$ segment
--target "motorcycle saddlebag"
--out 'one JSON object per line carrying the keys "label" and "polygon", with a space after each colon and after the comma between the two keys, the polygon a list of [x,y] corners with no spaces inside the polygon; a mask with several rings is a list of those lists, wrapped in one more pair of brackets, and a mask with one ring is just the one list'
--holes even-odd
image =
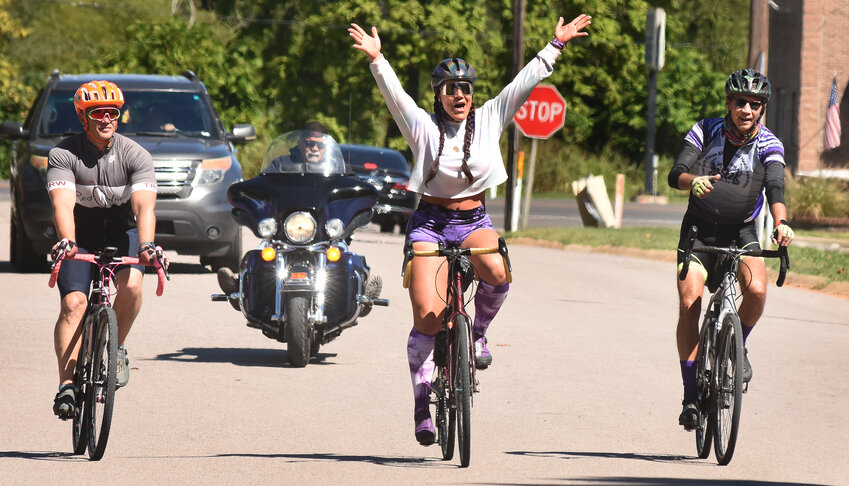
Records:
{"label": "motorcycle saddlebag", "polygon": [[358,312],[359,305],[355,300],[358,293],[362,293],[368,277],[368,272],[363,258],[357,254],[345,252],[338,261],[328,264],[328,276],[325,308],[325,312],[329,323],[336,323],[348,321]]}
{"label": "motorcycle saddlebag", "polygon": [[246,270],[243,283],[245,313],[252,319],[261,323],[270,323],[275,309],[275,297],[277,273],[275,261],[267,262],[262,259],[259,250],[250,250],[244,256],[242,262],[242,268]]}

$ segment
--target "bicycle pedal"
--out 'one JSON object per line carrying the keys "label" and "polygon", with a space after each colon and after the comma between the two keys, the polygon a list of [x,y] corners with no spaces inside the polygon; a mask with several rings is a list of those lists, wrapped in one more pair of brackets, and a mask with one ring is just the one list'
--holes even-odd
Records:
{"label": "bicycle pedal", "polygon": [[749,384],[748,382],[744,382],[743,387],[742,393],[747,393]]}

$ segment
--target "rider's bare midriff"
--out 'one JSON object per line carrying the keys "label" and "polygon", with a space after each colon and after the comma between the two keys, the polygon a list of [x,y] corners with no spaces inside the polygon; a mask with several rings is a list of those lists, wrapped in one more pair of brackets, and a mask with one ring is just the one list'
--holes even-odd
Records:
{"label": "rider's bare midriff", "polygon": [[450,210],[459,211],[471,210],[481,206],[484,202],[485,194],[486,193],[482,192],[475,195],[454,199],[443,198],[427,195],[422,195],[421,199],[426,202],[443,207]]}

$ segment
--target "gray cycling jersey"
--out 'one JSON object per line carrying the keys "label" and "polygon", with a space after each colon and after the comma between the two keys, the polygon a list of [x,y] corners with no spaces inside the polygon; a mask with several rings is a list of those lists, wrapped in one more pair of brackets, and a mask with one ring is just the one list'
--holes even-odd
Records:
{"label": "gray cycling jersey", "polygon": [[102,228],[121,231],[135,226],[135,219],[129,202],[132,193],[139,190],[156,191],[157,186],[152,157],[147,151],[134,141],[119,134],[114,134],[112,145],[102,153],[81,133],[64,139],[48,153],[47,190],[66,188],[76,191],[75,224],[92,230]]}

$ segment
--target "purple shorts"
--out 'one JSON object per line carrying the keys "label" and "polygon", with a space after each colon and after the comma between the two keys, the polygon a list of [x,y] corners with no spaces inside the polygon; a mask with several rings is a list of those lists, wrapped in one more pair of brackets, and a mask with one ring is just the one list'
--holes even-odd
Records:
{"label": "purple shorts", "polygon": [[406,244],[422,241],[436,243],[442,242],[445,246],[459,246],[470,234],[479,229],[494,229],[484,205],[470,210],[450,210],[438,205],[431,204],[421,200],[419,205],[409,219],[407,229]]}

